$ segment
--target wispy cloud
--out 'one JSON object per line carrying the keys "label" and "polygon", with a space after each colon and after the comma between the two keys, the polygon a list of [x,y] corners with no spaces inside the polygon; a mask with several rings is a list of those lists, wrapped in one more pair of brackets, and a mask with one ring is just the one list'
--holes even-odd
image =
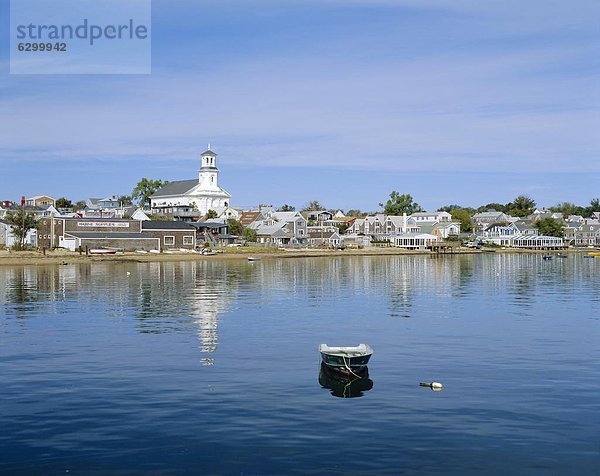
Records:
{"label": "wispy cloud", "polygon": [[154,5],[153,75],[122,77],[67,76],[31,77],[0,76],[0,161],[66,161],[97,160],[116,163],[115,170],[142,157],[148,162],[188,161],[192,170],[205,143],[211,140],[230,164],[242,166],[249,163],[256,167],[292,167],[409,172],[555,172],[600,173],[598,61],[600,50],[593,13],[599,10],[595,2],[552,2],[405,0],[335,0],[291,2],[223,2],[157,1]]}

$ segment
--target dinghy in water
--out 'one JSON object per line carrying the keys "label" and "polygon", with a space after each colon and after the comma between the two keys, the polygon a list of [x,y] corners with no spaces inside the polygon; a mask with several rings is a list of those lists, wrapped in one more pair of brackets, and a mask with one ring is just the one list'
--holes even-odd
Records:
{"label": "dinghy in water", "polygon": [[339,372],[357,375],[365,371],[370,358],[373,353],[373,349],[368,344],[360,344],[354,347],[331,347],[325,344],[319,344],[319,351],[321,355],[322,362],[330,368]]}

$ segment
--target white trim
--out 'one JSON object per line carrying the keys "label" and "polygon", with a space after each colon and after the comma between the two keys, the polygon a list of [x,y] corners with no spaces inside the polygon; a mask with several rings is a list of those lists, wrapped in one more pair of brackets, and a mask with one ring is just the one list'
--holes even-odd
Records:
{"label": "white trim", "polygon": [[[166,235],[164,236],[163,237],[163,244],[166,246],[175,246],[175,236],[173,235]],[[167,238],[171,238],[172,239],[172,243],[167,243]]]}

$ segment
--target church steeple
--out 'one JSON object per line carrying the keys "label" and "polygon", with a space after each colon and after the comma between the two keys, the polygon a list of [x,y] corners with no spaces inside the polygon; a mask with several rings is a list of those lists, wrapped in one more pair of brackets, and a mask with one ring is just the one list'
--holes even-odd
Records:
{"label": "church steeple", "polygon": [[208,144],[208,149],[201,154],[201,167],[199,173],[199,182],[204,190],[218,190],[218,174],[219,172],[217,168],[216,161],[217,154],[211,150],[210,144]]}

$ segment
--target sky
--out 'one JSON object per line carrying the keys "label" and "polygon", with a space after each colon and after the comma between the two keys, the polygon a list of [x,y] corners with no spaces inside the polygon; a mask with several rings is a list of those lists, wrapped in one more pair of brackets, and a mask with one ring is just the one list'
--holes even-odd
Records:
{"label": "sky", "polygon": [[377,210],[392,190],[410,194],[427,210],[453,203],[469,206],[508,201],[525,193],[545,207],[566,200],[584,205],[600,194],[600,2],[593,0],[485,0],[153,0],[152,5],[152,73],[148,75],[9,75],[9,1],[0,0],[0,201],[44,194],[76,200],[129,193],[142,177],[177,181],[196,177],[201,155],[209,142],[218,154],[220,185],[232,194],[232,205],[246,207],[262,204],[302,206],[313,199],[330,208]]}

